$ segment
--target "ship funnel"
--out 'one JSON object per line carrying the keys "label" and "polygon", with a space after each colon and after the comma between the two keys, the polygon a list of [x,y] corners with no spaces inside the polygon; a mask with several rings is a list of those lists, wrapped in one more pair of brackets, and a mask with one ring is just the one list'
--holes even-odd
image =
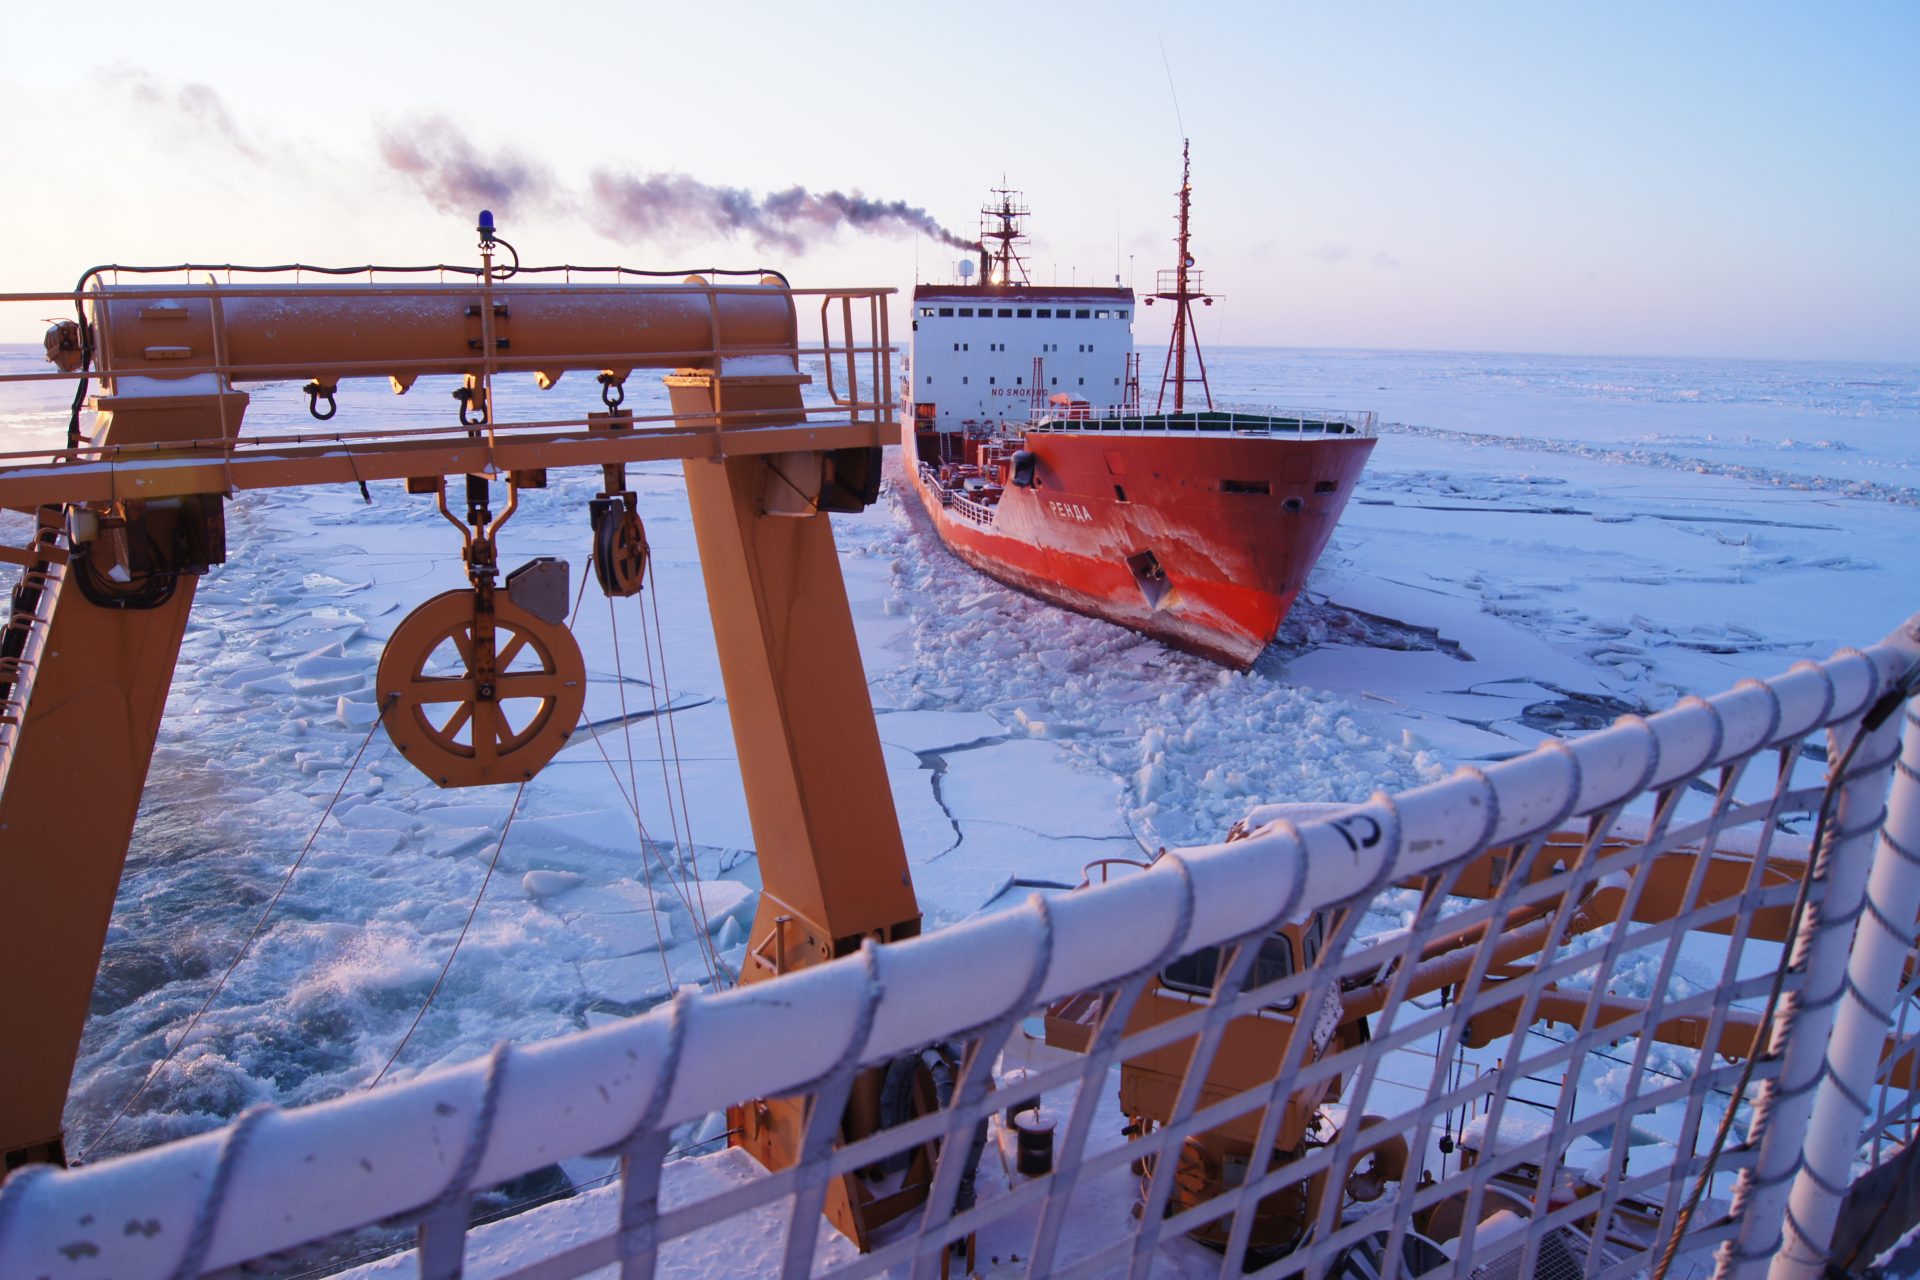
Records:
{"label": "ship funnel", "polygon": [[988,249],[983,245],[980,250],[980,272],[982,285],[990,284],[992,280],[991,268],[992,258]]}

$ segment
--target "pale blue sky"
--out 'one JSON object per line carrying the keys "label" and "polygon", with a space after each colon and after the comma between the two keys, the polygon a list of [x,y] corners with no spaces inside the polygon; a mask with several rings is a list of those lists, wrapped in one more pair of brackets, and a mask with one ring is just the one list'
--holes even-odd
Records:
{"label": "pale blue sky", "polygon": [[[1195,158],[1197,256],[1223,301],[1206,314],[1203,337],[1216,343],[1920,360],[1920,5],[1884,4],[1021,5],[723,4],[411,5],[90,5],[84,34],[59,25],[0,47],[0,140],[8,157],[7,199],[0,203],[0,288],[61,288],[98,260],[468,258],[468,221],[440,213],[381,162],[375,133],[435,112],[456,120],[486,153],[509,148],[548,167],[554,192],[580,193],[593,169],[669,172],[763,192],[799,184],[909,201],[969,233],[985,191],[1004,177],[1031,201],[1035,278],[1146,283],[1167,264],[1180,133],[1160,53],[1164,44]],[[605,236],[564,199],[514,211],[506,229],[527,255],[665,266],[765,262],[806,283],[909,284],[945,276],[952,253],[924,237],[843,234],[798,255],[709,234]],[[167,103],[196,82],[218,91],[239,143]],[[11,320],[0,340],[34,340],[36,326]]]}

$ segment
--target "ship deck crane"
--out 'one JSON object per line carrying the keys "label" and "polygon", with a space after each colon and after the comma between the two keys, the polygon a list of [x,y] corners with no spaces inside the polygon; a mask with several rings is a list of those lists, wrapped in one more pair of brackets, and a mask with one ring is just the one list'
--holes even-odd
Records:
{"label": "ship deck crane", "polygon": [[[609,281],[576,283],[574,268],[496,267],[497,230],[481,217],[481,268],[439,268],[441,280],[366,268],[319,285],[228,268],[226,282],[113,284],[128,268],[89,272],[76,293],[7,295],[6,301],[70,301],[81,314],[48,333],[48,356],[61,370],[6,380],[80,379],[96,415],[90,439],[79,438],[79,398],[66,448],[0,457],[0,506],[36,517],[33,544],[6,557],[24,566],[0,670],[0,968],[36,979],[0,985],[0,1147],[5,1166],[67,1160],[61,1116],[106,932],[199,573],[226,558],[224,501],[246,490],[395,481],[435,500],[458,530],[471,587],[428,602],[397,630],[379,666],[382,718],[409,760],[443,787],[524,781],[564,745],[581,708],[579,648],[535,588],[500,569],[502,525],[550,467],[602,466],[609,490],[595,505],[596,573],[608,594],[630,594],[646,552],[623,476],[627,463],[682,462],[764,888],[743,983],[919,932],[919,919],[828,517],[873,502],[892,408],[885,289],[794,290],[779,275],[618,273]],[[303,382],[316,418],[332,419],[344,384],[383,378],[400,394],[425,374],[461,378],[445,428],[398,430],[336,424],[297,434],[244,433],[250,383]],[[532,373],[544,389],[575,370],[600,379],[606,413],[521,424],[496,419],[492,387],[498,378]],[[664,371],[672,412],[648,419],[621,408],[626,378],[644,368]],[[781,1102],[748,1146],[775,1168],[791,1160]],[[827,404],[803,405],[802,354],[825,356]],[[437,681],[421,671],[427,653],[451,639],[467,670]],[[821,346],[803,344],[798,305],[819,301]],[[848,1235],[863,1231],[847,1188],[834,1216]],[[464,479],[464,511],[447,501],[446,478]]]}

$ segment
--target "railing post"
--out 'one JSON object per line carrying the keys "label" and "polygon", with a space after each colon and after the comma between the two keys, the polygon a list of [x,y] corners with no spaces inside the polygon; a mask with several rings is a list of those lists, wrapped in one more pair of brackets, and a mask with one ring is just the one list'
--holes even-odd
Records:
{"label": "railing post", "polygon": [[[1868,730],[1861,716],[1829,726],[1830,785],[1840,789],[1810,874],[1825,884],[1825,893],[1813,899],[1791,943],[1789,963],[1803,971],[1800,988],[1784,997],[1775,1015],[1765,1054],[1779,1060],[1778,1078],[1767,1081],[1753,1103],[1749,1141],[1758,1146],[1753,1165],[1742,1172],[1733,1191],[1731,1215],[1740,1224],[1737,1237],[1723,1245],[1716,1258],[1715,1280],[1756,1278],[1767,1273],[1782,1248],[1788,1197],[1808,1140],[1816,1088],[1822,1084],[1829,1038],[1849,974],[1848,960],[1865,897],[1875,838],[1881,824],[1900,724],[1894,719]],[[1898,655],[1876,670],[1875,694],[1885,693],[1920,656],[1920,616],[1888,638]],[[1824,1262],[1825,1240],[1811,1247]],[[1866,1069],[1870,1077],[1879,1055],[1874,1052]],[[1846,760],[1856,733],[1864,736]],[[1848,764],[1845,777],[1836,776],[1843,761]]]}
{"label": "railing post", "polygon": [[[1880,761],[1882,739],[1904,729],[1866,893],[1866,908],[1859,921],[1832,1035],[1826,1041],[1824,1072],[1815,1094],[1801,1168],[1793,1182],[1782,1225],[1783,1238],[1769,1271],[1769,1280],[1816,1280],[1825,1270],[1839,1211],[1850,1185],[1854,1160],[1885,1043],[1896,1016],[1890,1007],[1915,946],[1914,922],[1920,914],[1920,709],[1910,697],[1861,750]],[[1920,660],[1920,614],[1889,640],[1907,653],[1910,662]]]}

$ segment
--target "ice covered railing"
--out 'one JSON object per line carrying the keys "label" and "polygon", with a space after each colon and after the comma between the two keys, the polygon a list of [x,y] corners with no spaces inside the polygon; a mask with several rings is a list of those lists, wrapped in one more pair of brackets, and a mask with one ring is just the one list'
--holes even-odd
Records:
{"label": "ice covered railing", "polygon": [[[591,1274],[940,1275],[948,1242],[972,1237],[980,1270],[1054,1276],[1240,1275],[1244,1259],[1272,1275],[1814,1276],[1868,1247],[1844,1214],[1851,1187],[1910,1158],[1914,923],[1920,909],[1920,720],[1908,698],[1920,652],[1920,616],[1884,642],[1506,761],[1343,811],[1271,821],[1227,844],[1167,853],[1139,873],[732,992],[686,996],[648,1015],[297,1111],[256,1110],[224,1129],[76,1171],[22,1170],[0,1188],[0,1276],[190,1278],[381,1222],[418,1223],[418,1250],[366,1268],[373,1275],[558,1277]],[[804,1162],[776,1174],[749,1173],[743,1154],[667,1161],[675,1128],[760,1097],[811,1096]],[[839,1118],[858,1071],[950,1044],[959,1064],[946,1103],[855,1144],[838,1143]],[[927,1201],[856,1252],[820,1216],[834,1179],[916,1149],[929,1156]],[[475,1191],[595,1150],[621,1156],[616,1183],[473,1231],[467,1225]],[[1238,1122],[1266,1152],[1298,1100],[1339,1081],[1299,1149],[1208,1179],[1189,1154]],[[1008,1110],[1036,1099],[1057,1123],[1052,1171],[1029,1178],[1001,1160]],[[1121,1127],[1114,1088],[1136,1064],[1172,1049],[1178,1063],[1161,1121]],[[1216,1059],[1247,1032],[1286,1024],[1302,1030],[1240,1090],[1202,1088]],[[1275,929],[1323,926],[1308,964],[1268,965]],[[1041,1011],[1084,1032],[1080,1053],[1041,1052],[1031,1033]],[[1210,948],[1213,985],[1192,994],[1193,958]],[[976,1175],[964,1168],[982,1123],[990,1141]],[[957,1210],[956,1193],[970,1176],[977,1199]]]}

